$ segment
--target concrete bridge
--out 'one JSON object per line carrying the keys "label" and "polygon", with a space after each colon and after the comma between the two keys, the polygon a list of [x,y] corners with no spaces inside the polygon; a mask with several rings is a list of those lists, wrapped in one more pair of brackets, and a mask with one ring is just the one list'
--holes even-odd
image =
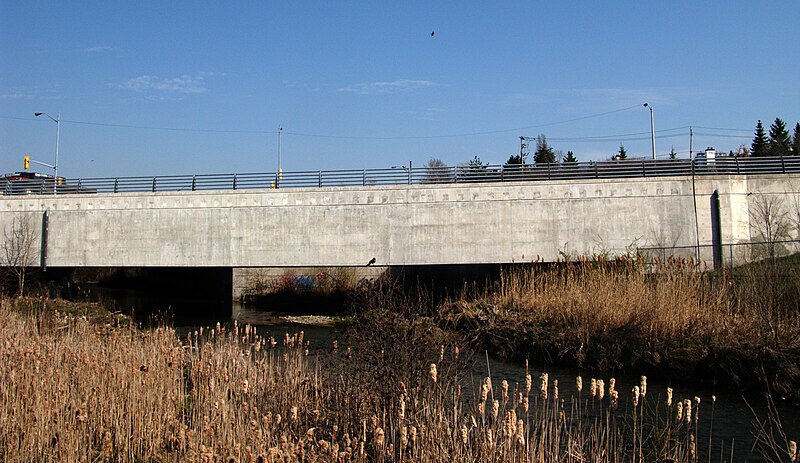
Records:
{"label": "concrete bridge", "polygon": [[[12,196],[0,197],[0,224],[7,242],[15,226],[26,223],[33,237],[30,264],[51,267],[200,267],[236,269],[274,267],[363,266],[374,260],[375,266],[407,266],[528,262],[537,259],[552,261],[566,255],[584,255],[602,252],[617,254],[642,246],[690,246],[711,244],[716,239],[724,243],[745,242],[755,238],[751,212],[756,197],[796,195],[800,192],[800,174],[721,175],[471,183],[248,190],[114,193]],[[720,217],[717,239],[712,231],[711,197],[718,192]]]}

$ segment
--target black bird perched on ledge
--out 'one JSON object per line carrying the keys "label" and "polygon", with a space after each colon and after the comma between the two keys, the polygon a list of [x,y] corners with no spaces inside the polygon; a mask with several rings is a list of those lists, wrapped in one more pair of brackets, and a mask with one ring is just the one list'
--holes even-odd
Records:
{"label": "black bird perched on ledge", "polygon": [[365,265],[368,267],[374,265],[376,262],[376,258],[374,257]]}

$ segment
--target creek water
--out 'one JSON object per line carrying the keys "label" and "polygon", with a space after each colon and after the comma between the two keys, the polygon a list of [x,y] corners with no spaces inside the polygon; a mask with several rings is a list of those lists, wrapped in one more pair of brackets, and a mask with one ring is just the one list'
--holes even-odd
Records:
{"label": "creek water", "polygon": [[[152,297],[138,291],[116,290],[104,290],[97,288],[91,292],[96,296],[124,311],[132,313],[139,322],[146,323],[152,322],[152,314],[168,311],[172,313],[162,320],[172,324],[181,338],[201,327],[212,327],[219,323],[228,327],[237,322],[241,327],[247,324],[257,327],[259,335],[282,339],[286,333],[304,332],[304,338],[310,342],[310,350],[313,354],[325,355],[334,339],[344,340],[344,334],[331,323],[324,310],[316,310],[310,313],[296,313],[289,316],[285,313],[253,308],[234,302],[221,301],[183,300],[178,301]],[[693,413],[699,412],[698,454],[701,462],[708,460],[708,430],[713,432],[710,462],[730,462],[733,454],[732,462],[764,461],[759,452],[753,450],[758,420],[766,422],[768,414],[766,397],[744,395],[736,390],[700,384],[672,384],[658,378],[657,372],[642,372],[649,375],[647,382],[647,401],[653,408],[657,402],[663,413],[667,386],[674,389],[673,402],[700,397],[699,410],[693,406]],[[525,362],[493,358],[491,354],[477,353],[472,364],[472,377],[467,381],[476,388],[490,371],[494,386],[498,391],[501,380],[507,380],[511,386],[525,384],[526,369]],[[603,379],[608,387],[611,374],[591,373],[570,368],[529,365],[527,372],[533,376],[534,390],[538,389],[540,373],[548,372],[551,388],[554,381],[558,380],[560,396],[566,400],[565,407],[569,408],[570,399],[578,396],[576,377],[581,375],[583,382],[583,405],[589,400],[589,384],[591,378]],[[782,429],[772,429],[777,442],[783,443],[782,431],[787,440],[800,441],[800,405],[774,397]],[[619,393],[619,408],[623,410],[630,405],[633,387],[640,384],[640,376],[615,374],[616,388]],[[712,396],[716,397],[713,407],[713,427],[712,422]],[[781,461],[789,461],[786,455]]]}

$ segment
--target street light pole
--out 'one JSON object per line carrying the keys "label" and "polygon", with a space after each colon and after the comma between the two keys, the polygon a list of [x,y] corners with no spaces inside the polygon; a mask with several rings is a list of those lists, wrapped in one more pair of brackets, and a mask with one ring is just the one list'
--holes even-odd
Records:
{"label": "street light pole", "polygon": [[48,114],[43,112],[36,112],[34,115],[37,117],[44,115],[48,117],[52,121],[56,123],[57,127],[57,132],[55,152],[55,160],[53,168],[54,170],[54,194],[57,194],[58,176],[59,145],[60,139],[60,111],[59,111],[56,118],[54,118]]}
{"label": "street light pole", "polygon": [[654,122],[653,107],[649,103],[645,102],[643,106],[649,108],[650,112],[651,126],[651,138],[652,152],[652,156],[653,160],[656,160],[655,136],[654,127]]}

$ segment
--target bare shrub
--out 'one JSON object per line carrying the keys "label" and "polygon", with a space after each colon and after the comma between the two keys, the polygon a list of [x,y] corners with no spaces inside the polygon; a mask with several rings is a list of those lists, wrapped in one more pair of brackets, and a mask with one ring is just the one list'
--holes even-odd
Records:
{"label": "bare shrub", "polygon": [[755,240],[764,244],[753,245],[752,252],[754,258],[773,258],[786,253],[785,247],[779,242],[791,239],[791,219],[785,207],[783,198],[777,195],[755,194],[749,205],[751,236],[755,234]]}
{"label": "bare shrub", "polygon": [[29,216],[14,216],[10,227],[4,229],[2,248],[2,264],[5,268],[6,273],[15,280],[17,295],[24,296],[26,277],[31,266],[35,265],[35,244],[37,235],[34,226],[33,218]]}

